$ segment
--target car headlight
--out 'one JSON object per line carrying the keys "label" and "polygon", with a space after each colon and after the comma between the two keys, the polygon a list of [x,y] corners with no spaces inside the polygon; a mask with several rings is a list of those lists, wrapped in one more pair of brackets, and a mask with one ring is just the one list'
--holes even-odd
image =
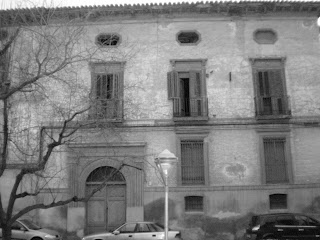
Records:
{"label": "car headlight", "polygon": [[56,237],[56,236],[48,234],[44,236],[46,237],[44,238],[49,239],[55,239]]}

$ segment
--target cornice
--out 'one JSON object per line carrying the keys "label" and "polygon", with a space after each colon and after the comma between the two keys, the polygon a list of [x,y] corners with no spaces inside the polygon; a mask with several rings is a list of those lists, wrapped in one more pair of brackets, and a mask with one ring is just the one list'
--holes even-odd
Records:
{"label": "cornice", "polygon": [[[231,16],[249,16],[253,15],[266,16],[275,14],[284,16],[288,14],[295,15],[306,13],[309,15],[320,16],[320,2],[311,1],[307,2],[303,1],[242,1],[238,2],[230,1],[223,2],[219,1],[210,2],[183,3],[153,4],[116,5],[92,6],[71,7],[51,8],[30,8],[3,10],[0,11],[1,21],[12,21],[12,16],[19,16],[21,22],[37,22],[37,15],[42,16],[47,15],[56,19],[78,19],[90,22],[94,22],[104,19],[137,19],[145,17],[154,18],[160,15],[173,18],[181,16]],[[18,18],[14,18],[16,22]]]}

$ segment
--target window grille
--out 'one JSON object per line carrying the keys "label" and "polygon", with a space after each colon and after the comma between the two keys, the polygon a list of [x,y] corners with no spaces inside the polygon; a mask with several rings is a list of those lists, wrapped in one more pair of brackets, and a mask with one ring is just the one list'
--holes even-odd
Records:
{"label": "window grille", "polygon": [[273,195],[269,195],[270,210],[271,209],[287,209],[287,194],[271,194]]}
{"label": "window grille", "polygon": [[198,140],[200,141],[181,141],[181,169],[182,185],[199,185],[205,184],[204,167],[204,151],[203,140]]}
{"label": "window grille", "polygon": [[285,147],[286,143],[286,139],[284,138],[264,138],[263,141],[264,153],[265,163],[266,179],[266,183],[281,183],[288,182],[287,166],[286,161]]}
{"label": "window grille", "polygon": [[[112,167],[100,167],[91,172],[87,179],[87,182],[102,182],[106,180],[107,179],[111,182],[124,182],[125,180],[123,175],[119,172],[116,171],[118,170]],[[111,179],[108,179],[109,177]]]}
{"label": "window grille", "polygon": [[191,212],[196,211],[194,212],[203,211],[203,197],[201,196],[189,196],[185,197],[185,211]]}

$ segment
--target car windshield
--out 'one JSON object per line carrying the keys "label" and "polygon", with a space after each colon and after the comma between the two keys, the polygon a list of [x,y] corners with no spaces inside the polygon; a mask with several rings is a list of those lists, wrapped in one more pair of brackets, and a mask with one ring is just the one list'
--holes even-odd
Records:
{"label": "car windshield", "polygon": [[41,229],[41,227],[40,227],[34,223],[29,220],[25,219],[20,220],[21,223],[25,225],[28,229],[35,230]]}

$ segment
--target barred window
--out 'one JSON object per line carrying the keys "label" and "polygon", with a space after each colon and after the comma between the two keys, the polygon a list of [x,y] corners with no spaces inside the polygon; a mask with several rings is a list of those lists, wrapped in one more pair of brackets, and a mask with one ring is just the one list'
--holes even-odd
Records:
{"label": "barred window", "polygon": [[287,171],[286,157],[285,150],[286,139],[284,138],[269,138],[269,137],[263,139],[264,154],[266,177],[266,183],[285,183],[289,181]]}
{"label": "barred window", "polygon": [[203,211],[203,197],[201,196],[189,196],[185,197],[185,211],[188,212],[196,212]]}
{"label": "barred window", "polygon": [[287,209],[287,194],[271,194],[273,195],[269,195],[270,210],[271,209]]}
{"label": "barred window", "polygon": [[120,44],[120,36],[118,34],[112,33],[100,33],[96,38],[96,42],[99,46],[104,47],[116,46]]}
{"label": "barred window", "polygon": [[191,140],[185,141],[186,140],[182,141],[181,142],[181,169],[182,185],[201,185],[205,184],[204,165],[204,144],[203,140]]}

